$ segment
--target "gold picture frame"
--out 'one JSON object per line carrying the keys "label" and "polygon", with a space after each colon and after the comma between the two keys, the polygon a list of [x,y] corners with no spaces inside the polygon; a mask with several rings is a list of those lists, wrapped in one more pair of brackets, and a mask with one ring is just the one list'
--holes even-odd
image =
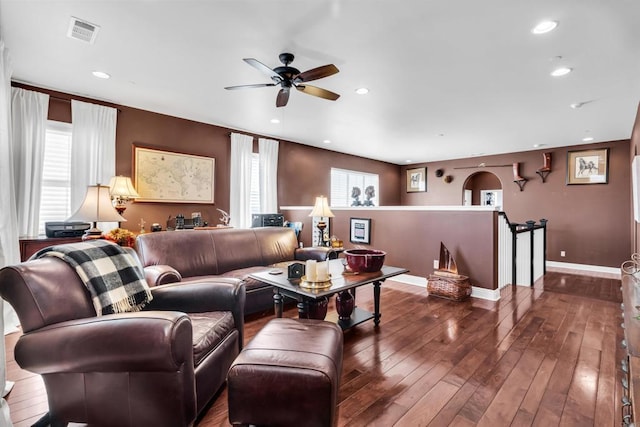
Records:
{"label": "gold picture frame", "polygon": [[609,152],[609,148],[603,148],[601,149],[569,151],[567,154],[567,185],[604,184],[608,184]]}
{"label": "gold picture frame", "polygon": [[420,167],[418,168],[407,169],[406,174],[406,193],[415,192],[426,192],[426,179],[427,167]]}
{"label": "gold picture frame", "polygon": [[214,204],[214,192],[215,158],[193,155],[147,147],[133,144],[134,172],[134,183],[136,190],[140,195],[135,202],[193,203]]}

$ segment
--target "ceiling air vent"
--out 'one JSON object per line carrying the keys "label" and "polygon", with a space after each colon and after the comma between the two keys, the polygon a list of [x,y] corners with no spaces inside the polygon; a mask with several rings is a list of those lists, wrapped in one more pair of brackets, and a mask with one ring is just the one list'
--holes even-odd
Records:
{"label": "ceiling air vent", "polygon": [[71,17],[68,31],[67,36],[74,39],[83,41],[88,43],[93,44],[96,38],[98,31],[100,27],[96,25],[80,19],[73,17]]}

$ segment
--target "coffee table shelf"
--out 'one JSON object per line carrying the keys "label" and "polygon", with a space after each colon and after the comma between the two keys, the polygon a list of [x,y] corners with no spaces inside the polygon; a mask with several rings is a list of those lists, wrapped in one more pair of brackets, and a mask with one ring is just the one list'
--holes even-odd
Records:
{"label": "coffee table shelf", "polygon": [[328,313],[325,320],[337,323],[343,330],[349,329],[361,323],[363,323],[374,318],[374,314],[366,310],[362,309],[358,307],[355,307],[353,313],[349,319],[339,319],[338,314],[335,312]]}

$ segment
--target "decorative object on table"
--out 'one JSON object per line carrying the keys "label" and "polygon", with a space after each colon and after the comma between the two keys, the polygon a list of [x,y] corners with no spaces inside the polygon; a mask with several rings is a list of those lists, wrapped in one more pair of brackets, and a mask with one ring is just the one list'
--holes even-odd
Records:
{"label": "decorative object on table", "polygon": [[136,201],[175,203],[214,203],[215,158],[193,155],[134,145],[134,179],[135,187],[140,196]]}
{"label": "decorative object on table", "polygon": [[162,226],[158,223],[153,223],[151,226],[151,232],[157,232],[162,231]]}
{"label": "decorative object on table", "polygon": [[301,277],[300,287],[311,289],[324,289],[332,286],[331,277],[329,273],[329,266],[328,261],[307,260],[304,269],[306,274]]}
{"label": "decorative object on table", "polygon": [[371,219],[359,218],[350,218],[350,241],[353,243],[360,243],[369,244],[371,237]]}
{"label": "decorative object on table", "polygon": [[406,192],[426,192],[426,167],[417,168],[407,169],[406,174]]}
{"label": "decorative object on table", "polygon": [[324,320],[326,316],[328,307],[328,299],[327,296],[313,300],[309,300],[307,303],[307,318],[309,319]]}
{"label": "decorative object on table", "polygon": [[313,236],[313,246],[328,246],[329,237],[329,219],[335,216],[329,207],[329,203],[327,197],[323,196],[316,197],[314,206],[311,212],[308,216],[313,217],[315,223],[315,227],[319,230],[317,237]]}
{"label": "decorative object on table", "polygon": [[375,187],[372,185],[370,185],[365,188],[365,201],[363,202],[363,206],[375,206],[374,200],[375,196]]}
{"label": "decorative object on table", "polygon": [[458,270],[457,265],[453,256],[441,241],[440,250],[440,255],[438,268],[433,274],[429,275],[427,282],[427,288],[428,294],[457,301],[462,301],[470,296],[472,289],[468,276],[458,274]]}
{"label": "decorative object on table", "polygon": [[386,252],[380,250],[370,249],[351,249],[343,251],[350,271],[355,273],[366,272],[375,272],[380,271],[384,263]]}
{"label": "decorative object on table", "polygon": [[298,279],[302,278],[305,274],[305,264],[297,262],[295,262],[288,265],[287,270],[289,280],[290,279]]}
{"label": "decorative object on table", "polygon": [[74,214],[65,221],[82,221],[89,222],[93,225],[85,233],[82,238],[84,240],[97,239],[102,238],[102,230],[97,228],[97,222],[120,222],[127,221],[116,210],[113,206],[108,186],[98,184],[88,186],[84,199],[81,205]]}
{"label": "decorative object on table", "polygon": [[135,242],[136,237],[135,234],[128,230],[120,228],[116,228],[111,230],[107,233],[104,236],[106,240],[112,241],[123,247],[133,247]]}
{"label": "decorative object on table", "polygon": [[343,248],[343,241],[339,239],[334,235],[332,235],[330,241],[330,246],[335,249],[339,249]]}
{"label": "decorative object on table", "polygon": [[350,291],[346,290],[343,290],[336,295],[336,301],[335,299],[336,309],[337,313],[340,320],[346,320],[350,318],[352,314],[355,307],[355,299]]}
{"label": "decorative object on table", "polygon": [[225,211],[221,209],[217,208],[216,210],[220,212],[222,215],[222,217],[220,219],[222,225],[227,226],[229,225],[230,219],[230,215]]}
{"label": "decorative object on table", "polygon": [[521,192],[523,190],[525,183],[526,185],[527,179],[521,176],[520,177],[519,167],[519,163],[514,161],[513,166],[513,182],[517,184]]}
{"label": "decorative object on table", "polygon": [[548,175],[551,171],[551,153],[549,152],[544,152],[546,153],[542,153],[543,157],[543,165],[541,168],[537,169],[536,173],[541,177],[543,183],[545,183]]}
{"label": "decorative object on table", "polygon": [[145,226],[146,223],[142,217],[139,224],[140,228],[139,234],[143,234],[146,233]]}
{"label": "decorative object on table", "polygon": [[600,149],[575,151],[569,151],[567,155],[567,185],[582,184],[608,184],[608,178],[609,148],[604,148]]}
{"label": "decorative object on table", "polygon": [[361,193],[361,189],[359,187],[355,186],[352,189],[351,196],[352,200],[353,200],[351,204],[352,207],[362,206],[362,202],[360,200]]}
{"label": "decorative object on table", "polygon": [[115,176],[110,179],[109,186],[111,199],[115,204],[115,208],[121,216],[126,209],[126,204],[135,199],[141,197],[136,191],[130,177],[119,176]]}

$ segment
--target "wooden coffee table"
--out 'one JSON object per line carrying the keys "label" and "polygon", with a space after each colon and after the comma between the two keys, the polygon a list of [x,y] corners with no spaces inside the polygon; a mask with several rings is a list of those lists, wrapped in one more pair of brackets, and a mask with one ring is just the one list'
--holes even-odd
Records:
{"label": "wooden coffee table", "polygon": [[[309,305],[323,300],[332,295],[344,291],[350,291],[355,299],[355,288],[373,283],[374,297],[374,313],[369,312],[356,306],[349,319],[337,319],[337,323],[345,330],[373,318],[375,326],[379,325],[381,315],[380,308],[380,292],[382,283],[385,279],[409,272],[404,268],[394,267],[384,265],[380,271],[371,273],[346,273],[342,259],[329,260],[329,272],[331,276],[331,285],[325,288],[311,289],[300,286],[301,279],[287,279],[287,267],[291,262],[281,263],[274,265],[272,270],[251,274],[252,278],[268,284],[274,286],[274,306],[276,317],[282,317],[283,297],[287,296],[298,301],[297,307],[300,319],[309,317]],[[279,270],[280,274],[272,274]]]}

